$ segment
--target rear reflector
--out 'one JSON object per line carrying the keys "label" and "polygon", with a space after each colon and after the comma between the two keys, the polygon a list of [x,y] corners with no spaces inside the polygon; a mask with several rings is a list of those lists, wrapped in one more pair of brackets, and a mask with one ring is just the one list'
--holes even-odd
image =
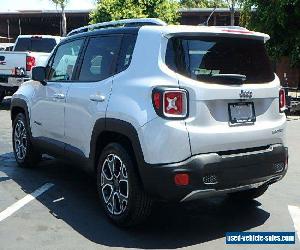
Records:
{"label": "rear reflector", "polygon": [[176,185],[180,186],[184,186],[189,185],[189,175],[184,173],[179,173],[181,174],[176,174],[174,177],[174,181]]}

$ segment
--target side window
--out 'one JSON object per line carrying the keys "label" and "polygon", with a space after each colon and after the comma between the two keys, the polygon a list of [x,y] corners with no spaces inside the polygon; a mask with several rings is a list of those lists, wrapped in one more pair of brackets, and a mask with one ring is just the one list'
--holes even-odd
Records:
{"label": "side window", "polygon": [[85,53],[80,73],[79,78],[80,81],[100,81],[109,77],[113,74],[113,69],[115,65],[117,55],[118,55],[122,37],[121,35],[114,35],[112,36],[106,36],[92,37],[89,42]]}
{"label": "side window", "polygon": [[55,54],[53,58],[50,59],[49,64],[47,67],[47,72],[49,82],[50,81],[67,81],[72,79],[72,76],[75,65],[81,48],[83,44],[83,39],[80,39],[63,44],[58,47]]}
{"label": "side window", "polygon": [[117,73],[121,72],[125,70],[129,67],[131,61],[136,40],[136,35],[124,35],[123,37],[121,50],[120,55],[118,60],[118,64]]}

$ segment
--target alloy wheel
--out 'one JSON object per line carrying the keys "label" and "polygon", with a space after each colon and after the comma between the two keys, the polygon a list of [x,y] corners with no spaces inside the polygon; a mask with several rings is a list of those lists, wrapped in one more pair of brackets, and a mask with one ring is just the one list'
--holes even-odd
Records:
{"label": "alloy wheel", "polygon": [[14,133],[14,143],[16,155],[18,159],[18,160],[22,161],[25,159],[27,151],[27,147],[28,143],[27,136],[26,128],[24,123],[22,120],[18,120],[15,126]]}
{"label": "alloy wheel", "polygon": [[123,162],[120,157],[115,154],[109,154],[105,159],[102,166],[101,177],[101,186],[102,196],[106,206],[109,212],[113,215],[120,215],[125,211],[128,204],[128,196],[129,192],[128,177],[126,166]]}

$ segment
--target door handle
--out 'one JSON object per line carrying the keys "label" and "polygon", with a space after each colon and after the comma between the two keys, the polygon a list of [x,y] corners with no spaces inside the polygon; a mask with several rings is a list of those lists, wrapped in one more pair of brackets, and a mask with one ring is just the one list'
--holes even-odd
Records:
{"label": "door handle", "polygon": [[105,96],[97,94],[95,95],[90,95],[90,100],[92,101],[99,102],[103,102],[105,100]]}
{"label": "door handle", "polygon": [[53,95],[53,98],[58,99],[65,99],[65,95],[61,93],[57,93]]}

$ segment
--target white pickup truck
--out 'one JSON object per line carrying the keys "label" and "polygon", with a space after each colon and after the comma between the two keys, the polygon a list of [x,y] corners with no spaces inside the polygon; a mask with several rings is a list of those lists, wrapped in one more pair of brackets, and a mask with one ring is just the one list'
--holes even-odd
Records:
{"label": "white pickup truck", "polygon": [[44,66],[50,54],[54,47],[58,44],[61,39],[61,37],[46,35],[20,35],[17,39],[13,51],[0,51],[0,104],[4,97],[13,94],[19,87],[22,83],[26,81],[31,79],[31,71],[34,66]]}

